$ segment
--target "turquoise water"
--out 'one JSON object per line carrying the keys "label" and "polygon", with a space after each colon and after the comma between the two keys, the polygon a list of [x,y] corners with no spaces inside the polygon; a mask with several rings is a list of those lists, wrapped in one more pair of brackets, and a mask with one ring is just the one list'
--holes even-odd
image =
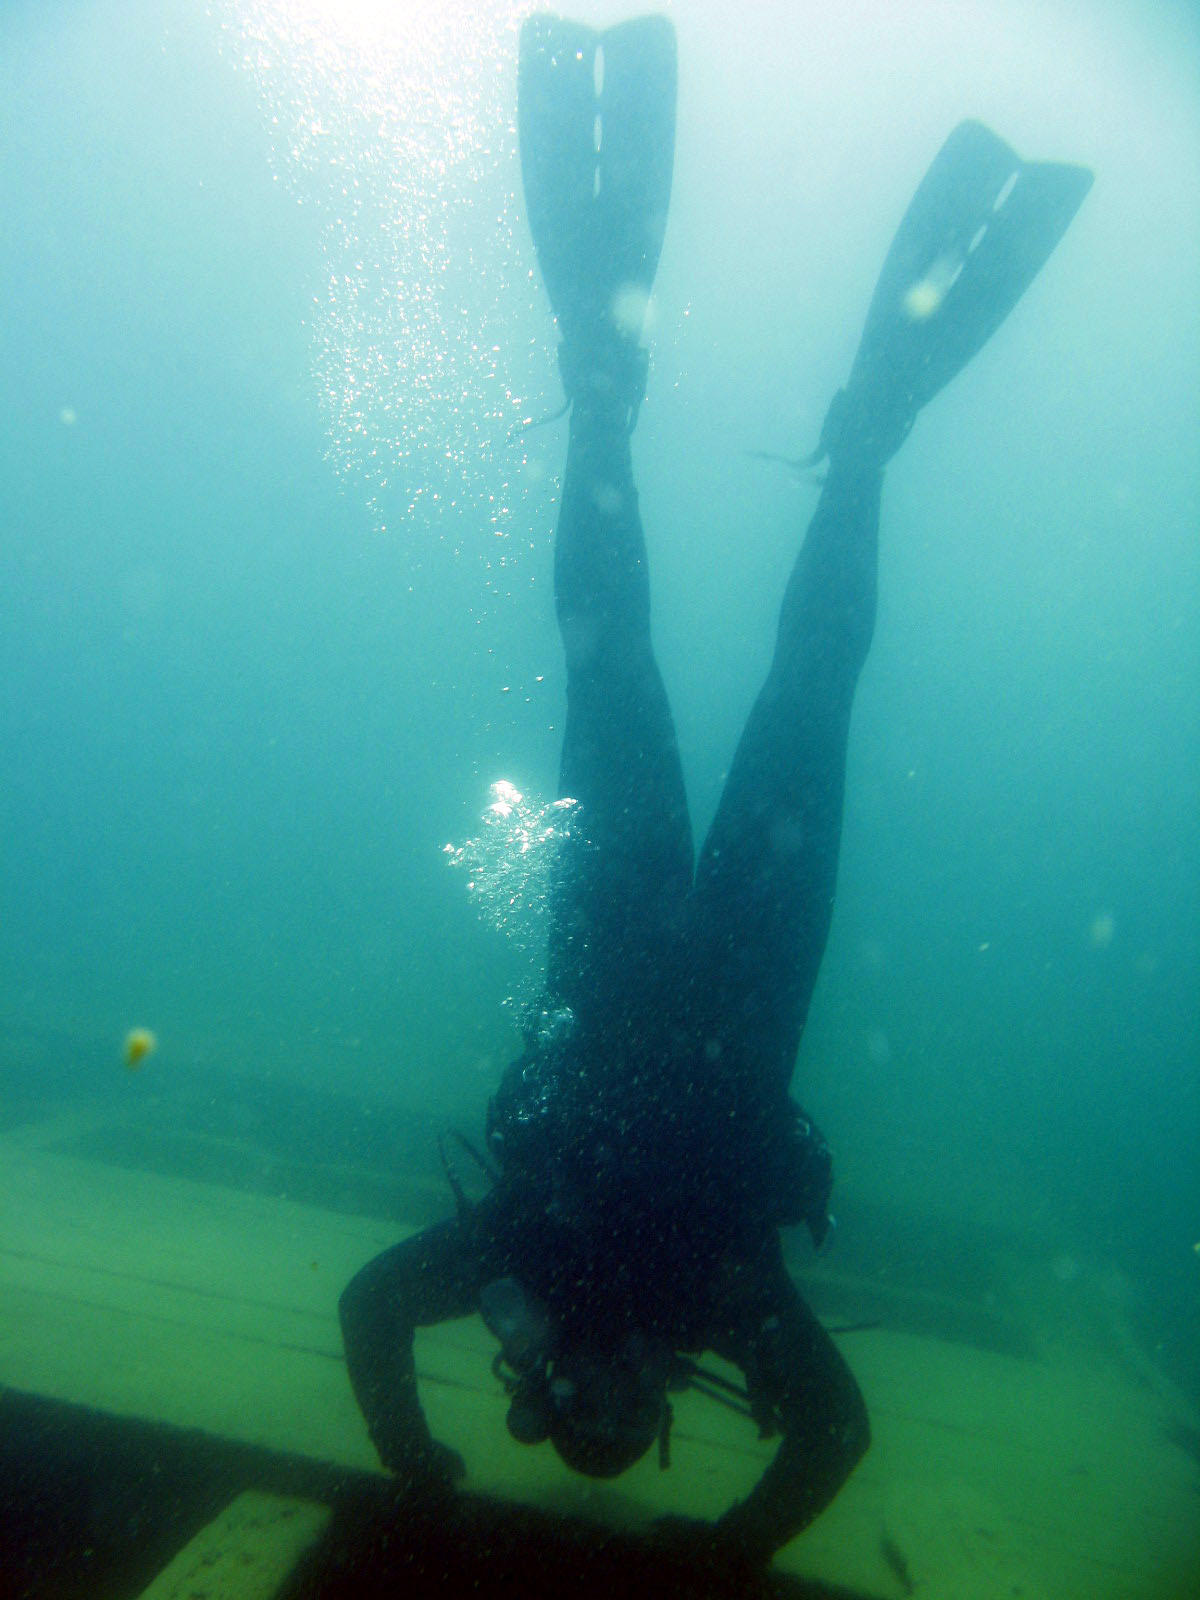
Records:
{"label": "turquoise water", "polygon": [[[251,0],[7,4],[0,20],[0,279],[3,283],[0,982],[5,1092],[26,1118],[79,1094],[112,1106],[208,1082],[215,1095],[321,1093],[472,1127],[515,1041],[512,1006],[533,958],[514,923],[505,937],[479,917],[442,847],[475,834],[494,779],[552,796],[563,702],[549,568],[563,423],[510,442],[512,424],[558,406],[551,334],[524,225],[514,138],[516,6],[489,3],[340,8]],[[1088,162],[1096,186],[1048,267],[987,349],[921,419],[886,483],[879,627],[856,707],[837,917],[795,1084],[833,1142],[847,1194],[1010,1222],[1041,1240],[1047,1273],[1079,1269],[1119,1294],[1171,1370],[1200,1386],[1198,879],[1200,623],[1200,34],[1186,4],[761,5],[733,22],[710,0],[679,0],[680,114],[674,201],[658,286],[651,384],[634,445],[654,575],[657,648],[674,702],[696,824],[703,827],[768,656],[779,595],[815,493],[747,451],[806,452],[852,356],[876,271],[911,190],[953,123],[976,114],[1029,154]],[[154,1028],[161,1048],[136,1080],[121,1071],[120,1040],[135,1024]],[[313,1112],[314,1162],[329,1127]]]}

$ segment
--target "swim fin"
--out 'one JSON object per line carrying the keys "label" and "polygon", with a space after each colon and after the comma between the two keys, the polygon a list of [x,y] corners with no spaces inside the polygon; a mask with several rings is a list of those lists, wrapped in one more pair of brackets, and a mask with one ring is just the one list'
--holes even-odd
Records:
{"label": "swim fin", "polygon": [[1022,161],[1002,139],[978,122],[964,121],[951,133],[914,195],[883,265],[847,386],[831,405],[813,463],[827,454],[883,464],[904,441],[920,409],[969,362],[1013,308],[1062,237],[1091,186],[1094,174],[1083,166]]}
{"label": "swim fin", "polygon": [[560,331],[560,368],[569,401],[587,389],[612,394],[635,416],[644,391],[647,357],[641,345],[650,293],[664,238],[673,167],[677,54],[673,25],[661,15],[634,19],[601,32],[545,13],[529,16],[521,29],[518,83],[519,140],[527,211],[538,260]]}

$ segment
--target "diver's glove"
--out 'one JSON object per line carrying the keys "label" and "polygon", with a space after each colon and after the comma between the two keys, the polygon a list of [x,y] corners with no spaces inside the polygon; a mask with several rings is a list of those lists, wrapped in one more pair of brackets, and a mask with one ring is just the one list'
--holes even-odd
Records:
{"label": "diver's glove", "polygon": [[670,1557],[705,1570],[705,1594],[737,1596],[739,1600],[765,1591],[764,1579],[774,1550],[745,1542],[735,1527],[727,1525],[725,1517],[714,1523],[686,1516],[668,1515],[654,1520],[652,1543]]}
{"label": "diver's glove", "polygon": [[467,1474],[466,1464],[460,1453],[451,1447],[434,1439],[385,1462],[395,1481],[396,1490],[400,1496],[439,1496],[452,1493],[455,1487]]}

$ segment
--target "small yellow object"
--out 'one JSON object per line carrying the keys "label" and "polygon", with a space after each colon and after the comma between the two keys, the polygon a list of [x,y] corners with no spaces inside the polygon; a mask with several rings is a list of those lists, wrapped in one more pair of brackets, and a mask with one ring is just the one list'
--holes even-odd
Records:
{"label": "small yellow object", "polygon": [[138,1027],[129,1031],[124,1039],[123,1058],[126,1068],[132,1071],[140,1068],[146,1058],[157,1049],[158,1041],[156,1036],[150,1029]]}

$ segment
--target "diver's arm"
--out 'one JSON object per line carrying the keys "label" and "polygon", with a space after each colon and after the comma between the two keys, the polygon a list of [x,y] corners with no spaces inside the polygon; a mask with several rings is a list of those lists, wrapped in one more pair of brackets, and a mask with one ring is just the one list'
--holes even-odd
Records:
{"label": "diver's arm", "polygon": [[470,1242],[460,1221],[441,1223],[388,1250],[367,1264],[345,1289],[338,1303],[347,1367],[353,1390],[383,1465],[402,1479],[456,1478],[465,1470],[456,1452],[432,1439],[418,1396],[413,1346],[415,1328],[469,1314],[476,1307],[478,1286]]}
{"label": "diver's arm", "polygon": [[868,1447],[870,1434],[866,1406],[855,1379],[830,1336],[782,1272],[773,1310],[753,1327],[743,1327],[721,1352],[744,1370],[755,1410],[775,1421],[783,1434],[776,1455],[749,1496],[728,1510],[715,1524],[720,1540],[744,1560],[762,1564],[805,1527],[832,1501]]}

